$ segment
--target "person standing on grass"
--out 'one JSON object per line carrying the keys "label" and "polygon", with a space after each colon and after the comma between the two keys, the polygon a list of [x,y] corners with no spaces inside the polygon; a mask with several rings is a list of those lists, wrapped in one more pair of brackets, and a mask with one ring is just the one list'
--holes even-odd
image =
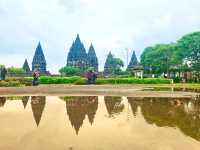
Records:
{"label": "person standing on grass", "polygon": [[40,75],[38,70],[36,70],[38,69],[34,70],[33,75],[33,86],[35,86],[39,85],[39,77]]}

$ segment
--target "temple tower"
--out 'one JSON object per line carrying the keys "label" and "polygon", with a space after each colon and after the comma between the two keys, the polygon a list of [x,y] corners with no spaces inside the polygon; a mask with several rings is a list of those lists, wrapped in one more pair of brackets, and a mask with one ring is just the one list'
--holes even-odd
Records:
{"label": "temple tower", "polygon": [[113,56],[111,52],[109,52],[109,53],[106,60],[104,67],[104,75],[108,75],[112,72],[111,67],[112,69],[111,65],[111,61],[113,58]]}
{"label": "temple tower", "polygon": [[86,70],[88,68],[87,55],[86,51],[83,44],[80,39],[79,34],[78,34],[76,38],[75,42],[73,42],[73,43],[68,54],[67,61],[67,66],[71,67],[75,67],[80,69],[82,72]]}
{"label": "temple tower", "polygon": [[23,70],[24,68],[25,72],[30,72],[31,71],[27,60],[26,58],[22,68]]}
{"label": "temple tower", "polygon": [[46,62],[42,47],[41,46],[40,41],[36,49],[35,54],[33,58],[32,65],[32,71],[34,71],[36,69],[43,73],[46,73]]}
{"label": "temple tower", "polygon": [[91,45],[88,52],[88,66],[92,68],[97,72],[98,72],[98,58],[97,58],[95,50],[92,44]]}
{"label": "temple tower", "polygon": [[136,55],[134,50],[129,64],[127,68],[128,71],[132,71],[134,67],[138,64],[138,61]]}

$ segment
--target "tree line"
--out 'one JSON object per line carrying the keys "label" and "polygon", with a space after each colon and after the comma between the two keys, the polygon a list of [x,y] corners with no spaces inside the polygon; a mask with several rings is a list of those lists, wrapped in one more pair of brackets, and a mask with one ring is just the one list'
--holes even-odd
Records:
{"label": "tree line", "polygon": [[178,74],[185,72],[194,72],[198,81],[199,77],[200,65],[200,32],[195,32],[183,36],[181,39],[177,40],[177,42],[168,44],[157,44],[157,45],[145,48],[141,56],[141,64],[143,65],[145,73],[150,74],[162,74],[162,73],[166,74],[169,78],[171,74],[180,73]]}

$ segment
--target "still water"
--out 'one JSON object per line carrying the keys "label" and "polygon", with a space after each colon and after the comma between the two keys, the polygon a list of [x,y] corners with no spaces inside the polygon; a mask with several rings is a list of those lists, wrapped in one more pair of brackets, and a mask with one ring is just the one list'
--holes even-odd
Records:
{"label": "still water", "polygon": [[103,96],[97,97],[93,96],[85,97],[60,97],[28,96],[23,97],[0,97],[0,150],[134,150],[200,150],[200,101],[196,100],[186,99],[156,98],[142,98],[120,97],[113,97]]}

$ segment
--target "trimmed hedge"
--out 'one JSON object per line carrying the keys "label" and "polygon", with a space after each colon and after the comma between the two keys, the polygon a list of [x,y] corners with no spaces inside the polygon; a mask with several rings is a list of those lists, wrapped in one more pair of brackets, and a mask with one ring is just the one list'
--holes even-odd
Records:
{"label": "trimmed hedge", "polygon": [[[141,79],[137,78],[133,78],[129,77],[131,78],[98,78],[96,82],[96,84],[168,84],[172,83],[172,81],[171,79],[155,78],[147,78]],[[75,76],[73,77],[41,77],[40,80],[40,84],[73,84],[82,85],[87,84],[87,80],[88,79],[76,76]]]}
{"label": "trimmed hedge", "polygon": [[[146,78],[142,79],[130,77],[128,78],[98,78],[96,82],[96,84],[168,84],[172,83],[172,81],[171,79],[155,78]],[[82,85],[87,84],[87,79],[85,78],[80,77],[76,76],[72,77],[55,77],[44,76],[40,77],[40,84],[71,84]],[[4,81],[0,81],[0,87],[15,87],[24,86],[28,86],[32,85],[32,80],[34,80],[30,77],[25,77],[27,78],[8,78],[8,79]]]}
{"label": "trimmed hedge", "polygon": [[136,78],[101,78],[97,80],[96,84],[169,84],[173,81],[169,79],[153,78],[146,78],[142,79]]}
{"label": "trimmed hedge", "polygon": [[77,76],[71,77],[53,77],[44,76],[40,77],[40,84],[73,84],[77,81],[81,79],[82,78]]}

